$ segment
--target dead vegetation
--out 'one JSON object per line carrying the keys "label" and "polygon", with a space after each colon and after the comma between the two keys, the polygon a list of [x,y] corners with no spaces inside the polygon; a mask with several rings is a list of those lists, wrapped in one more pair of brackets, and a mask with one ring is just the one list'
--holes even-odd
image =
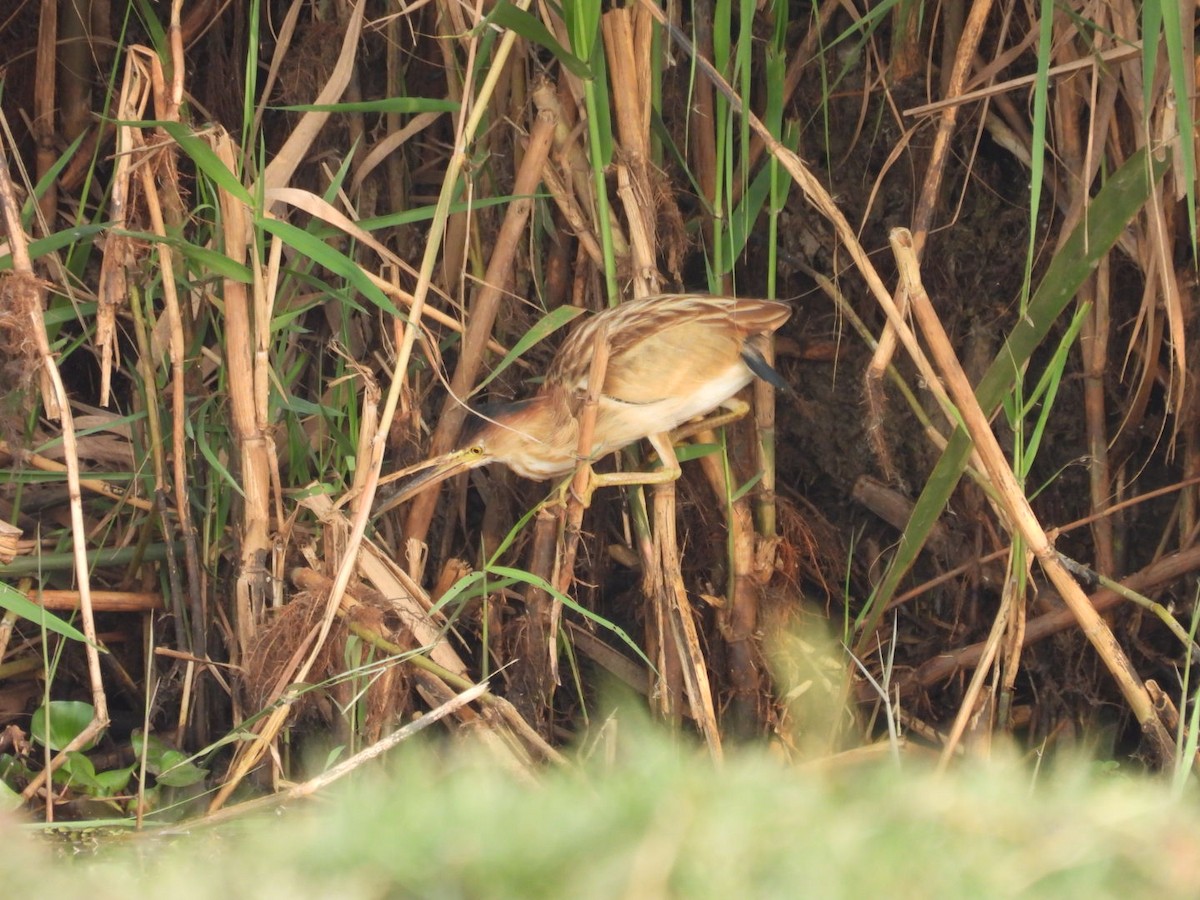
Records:
{"label": "dead vegetation", "polygon": [[[1030,751],[1082,744],[1102,756],[1188,767],[1191,706],[1200,429],[1194,373],[1195,207],[1192,23],[1161,20],[1130,3],[1081,3],[1053,12],[1010,4],[885,4],[853,13],[845,3],[685,4],[571,5],[566,21],[548,4],[417,4],[402,12],[375,0],[326,4],[198,0],[186,8],[25,0],[0,25],[5,44],[1,194],[7,243],[0,289],[0,608],[0,751],[0,780],[31,803],[99,802],[141,815],[187,795],[219,808],[252,772],[262,785],[307,774],[283,734],[330,734],[352,751],[485,679],[489,692],[446,718],[518,770],[548,759],[604,716],[604,685],[621,681],[718,759],[729,740],[769,740],[796,757],[824,756],[890,737],[934,745],[945,761],[1007,735]],[[574,313],[623,298],[683,290],[787,298],[798,310],[777,340],[776,366],[795,394],[756,384],[752,419],[693,439],[678,483],[539,505],[550,489],[492,469],[373,518],[390,473],[454,447],[471,403],[529,395]],[[31,713],[45,701],[86,703],[80,727],[30,743]],[[86,787],[79,759],[47,748],[136,758],[120,786]],[[148,748],[150,734],[202,774],[180,786]],[[38,628],[37,603],[78,612],[77,623]],[[632,447],[619,464],[646,466]]]}

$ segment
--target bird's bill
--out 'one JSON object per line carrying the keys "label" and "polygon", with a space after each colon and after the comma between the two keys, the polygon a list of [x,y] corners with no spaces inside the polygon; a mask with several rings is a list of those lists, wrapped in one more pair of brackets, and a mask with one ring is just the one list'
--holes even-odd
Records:
{"label": "bird's bill", "polygon": [[480,464],[480,454],[477,448],[468,448],[450,452],[431,459],[388,476],[386,481],[402,481],[396,492],[376,507],[372,517],[377,517],[407,501],[421,492]]}

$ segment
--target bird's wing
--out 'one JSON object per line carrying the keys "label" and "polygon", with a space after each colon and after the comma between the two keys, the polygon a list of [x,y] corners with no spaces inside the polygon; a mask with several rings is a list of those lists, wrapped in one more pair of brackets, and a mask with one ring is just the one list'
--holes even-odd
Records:
{"label": "bird's wing", "polygon": [[603,394],[626,403],[652,403],[665,398],[679,396],[727,368],[736,364],[749,336],[771,333],[786,321],[791,309],[784,303],[761,300],[740,300],[702,295],[665,295],[630,302],[596,315],[576,328],[561,347],[547,375],[547,382],[559,384],[575,396],[586,391],[588,374],[597,341],[602,335],[609,345],[609,358]]}
{"label": "bird's wing", "polygon": [[739,356],[744,339],[737,331],[712,320],[696,318],[673,322],[667,321],[644,333],[639,340],[612,346],[603,395],[630,404],[647,404],[692,394],[703,384],[731,366],[740,364]]}

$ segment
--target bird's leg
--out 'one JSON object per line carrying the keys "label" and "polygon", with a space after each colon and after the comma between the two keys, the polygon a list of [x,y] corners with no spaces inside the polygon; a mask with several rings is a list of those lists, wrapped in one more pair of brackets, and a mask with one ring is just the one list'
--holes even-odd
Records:
{"label": "bird's leg", "polygon": [[592,494],[600,487],[666,484],[677,480],[682,472],[674,453],[670,435],[662,433],[647,436],[663,463],[662,467],[653,471],[620,472],[596,474],[592,471],[590,465],[586,466],[588,474],[587,483],[580,488],[578,483],[572,483],[571,488],[586,507],[590,504]]}
{"label": "bird's leg", "polygon": [[716,415],[687,424],[669,433],[652,434],[647,437],[663,464],[661,468],[654,471],[621,472],[596,474],[589,464],[582,467],[573,479],[566,482],[560,488],[555,502],[565,503],[568,493],[579,499],[585,508],[590,506],[592,496],[599,487],[648,485],[663,484],[675,481],[680,477],[681,470],[674,452],[675,444],[698,433],[716,428],[744,418],[750,410],[749,404],[736,398],[731,398],[724,403],[724,411]]}

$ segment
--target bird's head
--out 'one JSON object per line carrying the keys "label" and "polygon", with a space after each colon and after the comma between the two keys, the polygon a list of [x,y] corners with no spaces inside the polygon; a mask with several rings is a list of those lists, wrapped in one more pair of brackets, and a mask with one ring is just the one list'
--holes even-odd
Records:
{"label": "bird's head", "polygon": [[509,403],[484,405],[473,409],[460,438],[458,448],[397,473],[387,480],[403,479],[399,489],[376,509],[375,516],[380,515],[429,488],[461,473],[495,462],[503,463],[523,477],[538,481],[569,473],[575,466],[576,425],[572,416],[560,414],[557,404],[540,394],[530,399]]}

